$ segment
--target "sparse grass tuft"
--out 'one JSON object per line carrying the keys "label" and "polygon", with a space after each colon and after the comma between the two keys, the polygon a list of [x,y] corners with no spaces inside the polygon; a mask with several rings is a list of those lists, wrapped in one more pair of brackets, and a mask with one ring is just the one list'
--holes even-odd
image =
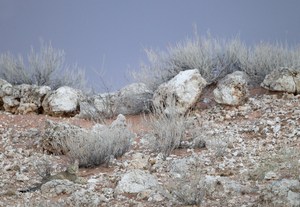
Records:
{"label": "sparse grass tuft", "polygon": [[154,143],[153,142],[151,148],[155,151],[163,153],[167,156],[175,149],[179,147],[184,137],[186,128],[186,116],[180,114],[176,112],[175,106],[170,108],[169,114],[163,112],[162,108],[155,108],[153,114],[149,115],[149,120],[146,120],[149,124],[152,133],[156,139]]}

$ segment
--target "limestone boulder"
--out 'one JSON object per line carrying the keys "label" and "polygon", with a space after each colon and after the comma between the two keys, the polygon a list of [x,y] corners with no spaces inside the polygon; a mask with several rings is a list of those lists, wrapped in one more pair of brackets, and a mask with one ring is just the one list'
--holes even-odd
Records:
{"label": "limestone boulder", "polygon": [[13,86],[9,85],[11,84],[7,84],[2,87],[2,92],[3,96],[2,98],[3,106],[4,110],[12,113],[21,114],[35,113],[39,113],[43,111],[42,106],[42,102],[44,98],[49,91],[51,91],[51,88],[47,86],[40,86],[24,84]]}
{"label": "limestone boulder", "polygon": [[300,71],[298,70],[293,69],[289,68],[280,68],[282,69],[272,71],[271,73],[267,75],[261,85],[263,87],[269,90],[274,91],[278,91],[292,93],[299,94],[300,92]]}
{"label": "limestone boulder", "polygon": [[42,103],[42,106],[45,114],[47,114],[55,116],[59,116],[63,115],[68,116],[72,116],[78,113],[79,113],[79,104],[81,99],[83,99],[83,96],[81,92],[77,90],[67,86],[64,86],[59,88],[55,91],[48,93]]}
{"label": "limestone boulder", "polygon": [[207,83],[205,79],[201,76],[198,69],[194,69],[190,70],[182,71],[169,81],[160,85],[154,93],[153,100],[153,104],[154,108],[162,111],[167,114],[174,113],[172,112],[183,114],[185,113],[196,103],[200,96],[203,88],[205,87]]}
{"label": "limestone boulder", "polygon": [[219,81],[214,91],[213,90],[214,99],[217,103],[229,105],[241,105],[245,103],[249,96],[248,85],[249,78],[247,74],[241,71],[236,71],[230,74],[229,74]]}

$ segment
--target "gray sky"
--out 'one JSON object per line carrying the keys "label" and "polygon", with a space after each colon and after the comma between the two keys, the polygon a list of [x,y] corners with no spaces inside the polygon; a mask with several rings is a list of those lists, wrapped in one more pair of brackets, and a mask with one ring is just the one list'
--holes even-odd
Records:
{"label": "gray sky", "polygon": [[193,37],[193,25],[197,25],[199,34],[204,35],[209,30],[212,35],[222,38],[229,38],[238,34],[243,41],[250,44],[262,41],[286,41],[292,45],[300,43],[300,0],[295,0],[0,0],[0,53],[8,51],[14,54],[21,54],[25,55],[30,51],[30,47],[39,48],[41,38],[45,41],[51,41],[54,48],[64,49],[68,63],[75,63],[86,68],[88,79],[96,85],[98,80],[92,69],[100,69],[104,58],[105,78],[113,89],[118,89],[128,83],[127,70],[138,69],[140,61],[145,59],[144,48],[165,49],[168,45],[184,39],[188,36]]}

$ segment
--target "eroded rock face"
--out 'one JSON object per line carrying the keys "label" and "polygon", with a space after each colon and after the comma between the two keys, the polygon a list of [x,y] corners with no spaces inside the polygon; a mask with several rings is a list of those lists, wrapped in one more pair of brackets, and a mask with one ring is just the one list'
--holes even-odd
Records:
{"label": "eroded rock face", "polygon": [[300,92],[300,71],[295,70],[290,68],[282,68],[279,70],[275,70],[266,76],[261,86],[269,90],[274,91],[278,91],[292,93],[299,94]]}
{"label": "eroded rock face", "polygon": [[12,113],[19,114],[38,113],[42,111],[42,103],[43,99],[47,93],[51,90],[51,88],[47,86],[40,86],[24,84],[13,86],[5,81],[1,80],[3,81],[0,81],[0,98],[2,101],[2,105],[4,110]]}
{"label": "eroded rock face", "polygon": [[110,117],[115,116],[119,114],[130,115],[138,114],[143,112],[148,111],[152,101],[153,92],[149,89],[148,89],[146,85],[142,83],[133,83],[123,88],[117,92],[106,93],[95,95],[84,100],[80,102],[80,113],[77,117],[83,118],[87,118],[96,120],[100,120],[106,117]]}
{"label": "eroded rock face", "polygon": [[50,115],[59,116],[63,115],[70,116],[77,114],[79,111],[79,103],[82,98],[82,94],[78,90],[71,88],[67,86],[64,86],[57,89],[57,90],[47,94],[45,98],[42,103],[43,108],[44,112],[45,113]]}
{"label": "eroded rock face", "polygon": [[155,92],[153,98],[153,104],[156,109],[162,109],[166,114],[170,114],[174,110],[178,113],[183,114],[187,112],[189,108],[191,108],[196,102],[200,96],[203,88],[206,86],[207,82],[201,76],[197,69],[182,71],[172,79],[169,82],[161,84]]}
{"label": "eroded rock face", "polygon": [[247,74],[241,71],[237,71],[235,72],[230,74],[226,76],[221,80],[218,83],[216,88],[213,92],[214,98],[217,103],[229,105],[241,105],[245,103],[248,98],[249,94],[247,84],[248,86],[248,78]]}

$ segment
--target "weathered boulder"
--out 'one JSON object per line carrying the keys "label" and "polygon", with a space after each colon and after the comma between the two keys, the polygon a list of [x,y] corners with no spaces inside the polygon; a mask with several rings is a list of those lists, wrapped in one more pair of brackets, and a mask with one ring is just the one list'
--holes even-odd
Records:
{"label": "weathered boulder", "polygon": [[229,105],[241,105],[245,103],[248,98],[249,93],[248,90],[248,82],[249,78],[248,78],[247,74],[241,71],[236,71],[230,74],[229,74],[219,81],[216,88],[213,92],[214,98],[217,103]]}
{"label": "weathered boulder", "polygon": [[117,94],[116,103],[115,102],[116,107],[115,114],[122,114],[126,115],[131,114],[138,114],[142,112],[148,111],[152,101],[153,93],[144,83],[133,83],[121,89]]}
{"label": "weathered boulder", "polygon": [[282,69],[272,71],[271,73],[267,75],[261,85],[263,87],[269,90],[274,91],[278,91],[292,93],[299,94],[300,92],[300,71],[298,70],[293,69],[289,68],[280,68]]}
{"label": "weathered boulder", "polygon": [[136,169],[128,172],[123,175],[116,188],[116,192],[119,193],[139,193],[144,191],[157,189],[159,184],[158,183],[157,178],[152,175],[149,173],[142,170]]}
{"label": "weathered boulder", "polygon": [[75,89],[71,88],[67,86],[64,86],[59,88],[55,91],[53,91],[47,94],[42,103],[44,113],[51,115],[58,116],[64,115],[69,116],[75,115],[75,114],[79,113],[79,103],[83,96],[82,96],[81,92]]}
{"label": "weathered boulder", "polygon": [[10,84],[6,84],[2,86],[2,92],[3,98],[2,96],[3,106],[4,110],[13,113],[19,114],[38,113],[42,111],[42,102],[47,93],[51,90],[51,88],[47,86],[40,86],[24,84],[13,86],[12,87]]}
{"label": "weathered boulder", "polygon": [[207,82],[201,76],[197,68],[190,70],[182,71],[169,81],[160,85],[154,93],[153,100],[153,105],[155,109],[162,110],[164,113],[169,114],[174,112],[182,114],[186,113],[196,102],[200,96],[203,88],[206,86]]}
{"label": "weathered boulder", "polygon": [[123,88],[117,92],[106,93],[95,95],[91,97],[88,97],[84,100],[80,102],[80,112],[77,117],[82,118],[97,120],[101,120],[106,117],[111,117],[120,114],[128,115],[133,114],[138,114],[145,111],[148,111],[151,104],[153,93],[150,89],[148,89],[146,85],[142,83],[134,83]]}

